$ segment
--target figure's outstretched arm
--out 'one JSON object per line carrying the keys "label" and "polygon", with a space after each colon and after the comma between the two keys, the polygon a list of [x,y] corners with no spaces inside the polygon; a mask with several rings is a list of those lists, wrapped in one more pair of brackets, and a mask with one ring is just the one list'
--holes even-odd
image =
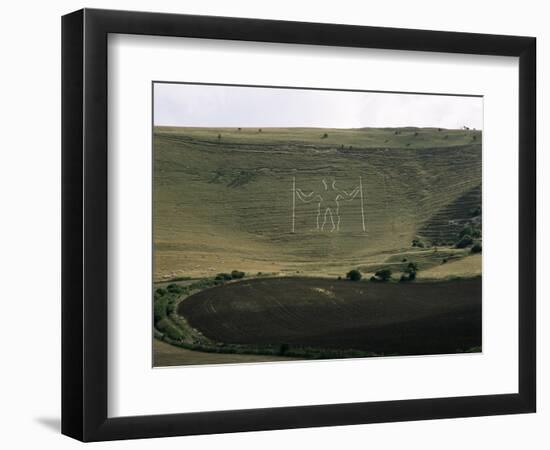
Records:
{"label": "figure's outstretched arm", "polygon": [[314,196],[315,192],[313,191],[308,194],[302,193],[304,192],[300,189],[296,189],[296,194],[301,201],[305,203],[309,203],[313,201],[319,197],[320,196]]}
{"label": "figure's outstretched arm", "polygon": [[340,198],[345,200],[350,201],[354,199],[359,193],[360,191],[360,187],[358,186],[350,193],[345,192],[347,191],[340,191],[339,194]]}

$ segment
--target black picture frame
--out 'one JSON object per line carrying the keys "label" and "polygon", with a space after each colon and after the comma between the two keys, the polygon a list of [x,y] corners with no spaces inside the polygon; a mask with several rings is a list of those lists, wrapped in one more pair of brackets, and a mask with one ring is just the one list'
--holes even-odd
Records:
{"label": "black picture frame", "polygon": [[[62,17],[62,433],[83,441],[92,441],[342,425],[536,412],[536,72],[536,38],[528,37],[447,32],[234,18],[84,9]],[[519,57],[519,293],[519,388],[517,393],[460,397],[320,405],[109,418],[107,414],[108,387],[107,292],[107,37],[109,33],[200,38],[453,53],[512,56]]]}

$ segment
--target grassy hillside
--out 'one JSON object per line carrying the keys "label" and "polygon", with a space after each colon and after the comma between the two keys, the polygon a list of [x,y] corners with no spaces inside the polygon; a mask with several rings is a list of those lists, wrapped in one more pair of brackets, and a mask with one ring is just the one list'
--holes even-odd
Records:
{"label": "grassy hillside", "polygon": [[[154,215],[155,279],[160,280],[178,276],[203,277],[236,269],[252,272],[316,275],[341,275],[353,267],[373,267],[391,262],[395,255],[426,250],[410,248],[414,238],[453,240],[456,232],[480,204],[481,164],[481,135],[479,131],[411,128],[387,129],[241,129],[178,128],[158,127],[154,129]],[[304,203],[293,196],[293,181],[305,193],[323,193],[323,180],[330,184],[334,179],[338,188],[352,193],[361,179],[363,190],[363,215],[359,195],[348,201],[340,201],[340,230],[335,232],[316,229],[317,202]],[[294,234],[292,230],[293,197],[295,202]],[[364,216],[366,232],[362,231]]]}

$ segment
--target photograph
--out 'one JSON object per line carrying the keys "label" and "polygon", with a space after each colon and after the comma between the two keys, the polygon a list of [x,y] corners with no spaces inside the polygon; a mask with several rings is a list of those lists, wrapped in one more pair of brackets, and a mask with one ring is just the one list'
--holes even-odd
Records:
{"label": "photograph", "polygon": [[483,97],[453,94],[364,91],[154,81],[152,85],[153,121],[153,283],[153,367],[167,366],[474,353],[482,352],[482,155]]}
{"label": "photograph", "polygon": [[550,450],[550,389],[540,389],[550,370],[550,311],[550,262],[550,160],[550,126],[536,126],[542,110],[550,111],[550,29],[543,2],[528,0],[497,8],[489,2],[466,0],[446,9],[436,0],[369,2],[211,0],[186,2],[133,0],[30,2],[6,2],[2,25],[3,147],[2,158],[2,273],[4,277],[3,368],[0,449],[104,450],[182,450],[361,450],[366,446],[386,450]]}

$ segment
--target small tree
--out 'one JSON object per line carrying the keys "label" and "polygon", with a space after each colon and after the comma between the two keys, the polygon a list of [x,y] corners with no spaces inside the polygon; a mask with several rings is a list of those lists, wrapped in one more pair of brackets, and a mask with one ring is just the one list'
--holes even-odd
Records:
{"label": "small tree", "polygon": [[424,243],[418,239],[413,239],[411,244],[413,247],[424,248]]}
{"label": "small tree", "polygon": [[326,133],[325,132],[322,136],[322,139],[324,139],[328,138],[328,134]]}
{"label": "small tree", "polygon": [[471,253],[481,253],[482,251],[482,247],[480,243],[476,243],[472,246],[471,251]]}
{"label": "small tree", "polygon": [[231,277],[234,279],[240,279],[244,277],[245,275],[245,273],[241,271],[235,270],[234,269],[231,273]]}
{"label": "small tree", "polygon": [[232,278],[231,274],[225,273],[218,273],[215,278],[216,280],[220,280],[224,281],[231,280]]}
{"label": "small tree", "polygon": [[169,284],[166,288],[169,293],[180,293],[184,290],[183,289],[180,285],[175,284],[171,283],[173,284]]}
{"label": "small tree", "polygon": [[380,281],[388,281],[391,277],[391,273],[392,275],[391,269],[382,269],[376,272],[375,273],[375,277]]}
{"label": "small tree", "polygon": [[459,238],[461,238],[466,235],[470,235],[470,237],[473,233],[473,231],[472,227],[468,226],[465,226],[459,233]]}
{"label": "small tree", "polygon": [[456,243],[455,247],[460,249],[468,247],[470,245],[472,245],[473,241],[472,237],[469,235],[465,235]]}
{"label": "small tree", "polygon": [[481,207],[479,206],[475,208],[472,208],[469,212],[470,216],[473,217],[480,216],[481,214]]}
{"label": "small tree", "polygon": [[413,262],[409,262],[409,264],[405,267],[404,272],[404,273],[401,277],[400,281],[412,281],[416,278],[416,274],[418,270],[418,266],[417,264]]}
{"label": "small tree", "polygon": [[360,271],[356,269],[352,269],[354,270],[350,270],[346,275],[346,278],[350,280],[351,281],[359,281],[362,277],[362,275]]}

